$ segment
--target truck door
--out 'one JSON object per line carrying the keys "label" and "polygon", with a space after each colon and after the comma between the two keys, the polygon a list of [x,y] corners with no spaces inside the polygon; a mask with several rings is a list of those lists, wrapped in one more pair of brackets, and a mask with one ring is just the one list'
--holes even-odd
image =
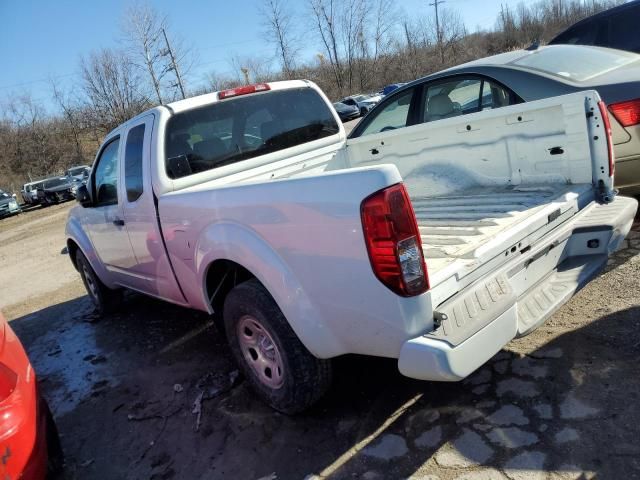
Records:
{"label": "truck door", "polygon": [[95,250],[105,267],[113,276],[114,281],[119,284],[127,285],[127,272],[136,262],[125,226],[121,202],[119,200],[120,186],[118,180],[119,174],[118,170],[121,145],[120,135],[115,135],[108,140],[98,155],[90,183],[93,201],[93,206],[85,209],[85,222]]}
{"label": "truck door", "polygon": [[123,218],[125,226],[135,258],[135,263],[128,268],[130,287],[145,293],[182,304],[186,303],[178,285],[167,256],[157,217],[150,172],[151,151],[154,117],[152,113],[129,125],[124,135],[125,141],[123,156],[124,160],[121,172]]}

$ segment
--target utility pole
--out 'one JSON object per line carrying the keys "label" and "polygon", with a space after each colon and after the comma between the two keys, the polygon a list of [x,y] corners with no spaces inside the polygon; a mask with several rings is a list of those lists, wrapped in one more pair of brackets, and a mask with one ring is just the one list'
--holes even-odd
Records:
{"label": "utility pole", "polygon": [[436,38],[441,58],[441,62],[444,63],[444,53],[442,47],[442,37],[439,22],[438,5],[443,3],[447,0],[434,0],[434,2],[429,4],[429,6],[434,6],[435,10],[436,28]]}
{"label": "utility pole", "polygon": [[170,46],[166,32],[164,27],[162,31],[164,37],[167,49],[167,53],[169,54],[171,61],[173,70],[174,70],[177,79],[177,83],[180,89],[181,94],[183,99],[187,98],[186,97],[184,87],[182,81],[177,63],[173,52]]}

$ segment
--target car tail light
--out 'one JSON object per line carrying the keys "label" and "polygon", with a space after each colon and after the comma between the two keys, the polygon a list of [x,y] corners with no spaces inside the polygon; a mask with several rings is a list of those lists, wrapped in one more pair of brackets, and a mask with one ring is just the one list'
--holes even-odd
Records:
{"label": "car tail light", "polygon": [[373,271],[379,280],[394,292],[403,296],[413,296],[423,293],[429,288],[427,271],[422,249],[422,243],[415,216],[408,194],[403,184],[397,184],[374,193],[363,201],[361,207],[361,216],[365,239]]}
{"label": "car tail light", "polygon": [[606,134],[607,147],[608,151],[609,171],[609,177],[613,176],[615,168],[615,159],[611,128],[610,120],[608,114],[607,108],[603,101],[599,101],[598,104]]}
{"label": "car tail light", "polygon": [[270,86],[265,83],[256,84],[239,87],[233,89],[223,90],[218,93],[218,99],[221,100],[228,98],[259,92],[266,91],[270,91]]}
{"label": "car tail light", "polygon": [[9,397],[14,390],[16,386],[17,382],[17,374],[10,369],[6,366],[0,362],[0,402],[4,400]]}
{"label": "car tail light", "polygon": [[640,124],[640,99],[632,100],[609,105],[609,109],[611,112],[622,126],[627,127]]}

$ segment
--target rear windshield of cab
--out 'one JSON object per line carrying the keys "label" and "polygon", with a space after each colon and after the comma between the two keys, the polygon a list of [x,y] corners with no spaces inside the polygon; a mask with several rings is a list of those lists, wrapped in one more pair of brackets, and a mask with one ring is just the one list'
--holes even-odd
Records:
{"label": "rear windshield of cab", "polygon": [[166,171],[170,178],[179,178],[299,145],[339,133],[338,124],[326,103],[316,91],[310,88],[300,88],[275,91],[224,100],[195,109],[179,113],[170,118],[167,124],[165,139]]}

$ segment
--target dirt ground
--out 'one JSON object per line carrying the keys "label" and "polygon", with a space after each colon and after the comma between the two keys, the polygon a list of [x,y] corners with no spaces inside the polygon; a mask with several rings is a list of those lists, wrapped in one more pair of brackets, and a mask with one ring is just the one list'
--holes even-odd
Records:
{"label": "dirt ground", "polygon": [[309,413],[291,418],[274,412],[257,400],[237,373],[222,335],[208,316],[130,293],[120,314],[97,319],[64,250],[64,223],[70,204],[32,211],[0,222],[0,306],[27,349],[58,423],[67,462],[65,479],[294,479],[333,478],[450,480],[455,479],[640,479],[640,289],[640,224],[636,224],[624,250],[618,252],[605,273],[591,283],[534,334],[512,342],[480,371],[462,383],[442,384],[415,381],[401,377],[393,360],[351,357],[336,359],[334,385],[329,395]]}

